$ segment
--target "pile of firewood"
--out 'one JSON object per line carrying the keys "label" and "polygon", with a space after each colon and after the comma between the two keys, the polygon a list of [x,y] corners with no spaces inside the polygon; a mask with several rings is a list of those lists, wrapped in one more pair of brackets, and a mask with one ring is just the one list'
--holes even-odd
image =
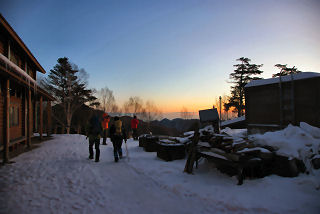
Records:
{"label": "pile of firewood", "polygon": [[[259,178],[274,174],[287,177],[296,177],[299,173],[307,171],[303,161],[295,158],[291,158],[277,154],[276,149],[269,146],[260,146],[256,145],[245,137],[239,138],[235,138],[225,133],[219,134],[214,133],[211,129],[202,129],[195,132],[189,132],[186,136],[179,138],[164,136],[143,135],[139,137],[139,146],[144,148],[145,152],[157,152],[157,157],[167,161],[179,159],[184,159],[187,152],[188,156],[184,172],[192,173],[194,164],[198,165],[199,158],[205,158],[210,162],[214,163],[218,170],[231,176],[237,176],[238,180],[238,184],[242,184],[245,178]],[[319,167],[319,157],[315,157],[312,161],[314,168]]]}
{"label": "pile of firewood", "polygon": [[288,177],[295,177],[301,172],[305,172],[305,166],[302,161],[294,158],[290,158],[276,154],[274,148],[266,146],[262,147],[256,145],[245,138],[239,138],[235,139],[225,134],[217,134],[207,131],[200,131],[199,141],[197,147],[198,156],[203,157],[214,163],[218,170],[231,176],[237,175],[238,177],[239,184],[242,184],[244,178],[247,177],[260,178],[272,174]]}

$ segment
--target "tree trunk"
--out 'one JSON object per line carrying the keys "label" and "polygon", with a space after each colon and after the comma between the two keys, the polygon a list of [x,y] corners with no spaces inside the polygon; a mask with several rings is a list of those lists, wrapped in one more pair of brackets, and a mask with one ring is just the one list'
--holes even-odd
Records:
{"label": "tree trunk", "polygon": [[72,115],[70,111],[71,110],[68,110],[67,117],[67,130],[66,128],[67,134],[70,134],[70,130],[71,124]]}

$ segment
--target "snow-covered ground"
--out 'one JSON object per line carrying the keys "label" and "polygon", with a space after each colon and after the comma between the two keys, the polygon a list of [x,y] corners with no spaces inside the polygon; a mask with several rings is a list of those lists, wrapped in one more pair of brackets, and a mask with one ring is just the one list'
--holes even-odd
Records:
{"label": "snow-covered ground", "polygon": [[320,170],[315,170],[314,176],[304,174],[294,178],[286,178],[273,175],[261,179],[245,180],[243,185],[238,187],[236,178],[225,175],[216,170],[213,165],[204,160],[200,162],[199,167],[193,175],[183,173],[185,160],[166,162],[156,157],[156,153],[148,153],[138,146],[138,141],[128,140],[129,158],[122,159],[117,163],[113,163],[113,156],[112,147],[109,141],[107,146],[101,145],[101,160],[97,163],[88,159],[88,144],[82,135],[54,135],[54,139],[42,143],[40,148],[36,149],[12,159],[16,163],[0,167],[0,213],[124,213],[291,213],[320,213],[320,190],[315,190],[315,179],[320,179]]}

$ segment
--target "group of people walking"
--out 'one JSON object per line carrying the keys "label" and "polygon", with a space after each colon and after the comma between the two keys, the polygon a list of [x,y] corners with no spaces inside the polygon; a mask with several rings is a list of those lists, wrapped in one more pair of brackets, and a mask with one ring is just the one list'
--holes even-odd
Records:
{"label": "group of people walking", "polygon": [[[86,135],[89,140],[89,159],[94,159],[94,155],[93,146],[95,146],[96,153],[95,158],[95,162],[99,162],[100,156],[100,138],[103,137],[102,145],[107,145],[107,137],[109,136],[111,141],[113,145],[114,161],[117,162],[123,157],[122,146],[123,141],[127,142],[127,136],[128,138],[127,132],[122,122],[119,117],[115,116],[109,129],[110,116],[106,113],[102,114],[102,119],[95,113],[90,119],[87,125],[86,130]],[[131,122],[132,135],[134,140],[138,140],[138,134],[137,130],[139,121],[135,115]]]}

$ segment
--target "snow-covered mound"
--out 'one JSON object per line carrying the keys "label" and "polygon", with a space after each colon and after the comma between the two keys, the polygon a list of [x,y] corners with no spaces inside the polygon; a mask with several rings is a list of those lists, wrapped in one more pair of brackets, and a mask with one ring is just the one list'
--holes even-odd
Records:
{"label": "snow-covered mound", "polygon": [[232,129],[228,127],[225,127],[227,128],[221,130],[221,133],[224,133],[234,138],[242,138],[247,136],[247,129]]}
{"label": "snow-covered mound", "polygon": [[318,138],[320,133],[320,129],[309,125],[305,123],[301,123],[300,127],[291,125],[291,124],[286,128],[282,130],[273,132],[267,132],[263,134],[259,134],[251,135],[250,138],[252,140],[257,144],[270,146],[276,149],[277,154],[285,156],[302,160],[306,159],[306,155],[318,154],[320,149],[320,138]]}
{"label": "snow-covered mound", "polygon": [[273,132],[267,132],[263,134],[257,134],[249,136],[249,139],[253,141],[255,144],[263,146],[270,146],[274,148],[276,154],[288,157],[289,158],[295,158],[303,161],[306,167],[308,172],[313,172],[311,161],[311,159],[316,157],[320,152],[320,128],[314,127],[306,123],[302,122],[301,121],[300,126],[294,126],[289,123],[288,127],[282,130]]}

